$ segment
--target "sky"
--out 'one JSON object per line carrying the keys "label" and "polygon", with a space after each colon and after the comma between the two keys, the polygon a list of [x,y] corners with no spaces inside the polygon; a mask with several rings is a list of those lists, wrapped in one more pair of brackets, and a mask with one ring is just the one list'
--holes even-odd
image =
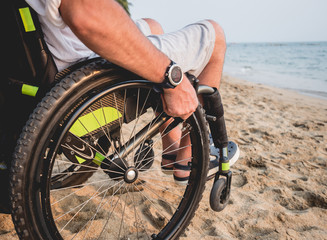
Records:
{"label": "sky", "polygon": [[287,42],[310,41],[327,41],[327,0],[128,0],[132,5],[130,8],[132,18],[136,19],[144,17],[148,17],[153,18],[160,22],[166,32],[174,31],[188,24],[204,19],[212,19],[216,21],[223,27],[226,36],[227,42]]}

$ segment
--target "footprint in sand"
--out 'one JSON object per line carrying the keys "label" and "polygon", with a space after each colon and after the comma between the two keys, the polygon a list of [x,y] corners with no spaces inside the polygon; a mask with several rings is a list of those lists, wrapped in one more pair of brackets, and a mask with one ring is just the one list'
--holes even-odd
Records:
{"label": "footprint in sand", "polygon": [[239,188],[242,187],[248,183],[248,181],[246,177],[247,176],[245,176],[241,174],[233,174],[232,186],[235,187]]}
{"label": "footprint in sand", "polygon": [[315,207],[325,209],[327,209],[327,195],[322,193],[317,193],[310,191],[306,190],[297,184],[293,185],[290,185],[288,190],[284,190],[276,191],[276,200],[280,205],[289,210],[294,211],[302,211],[307,210],[310,208]]}
{"label": "footprint in sand", "polygon": [[206,219],[202,225],[201,229],[205,232],[207,236],[218,236],[218,234],[216,230],[216,228],[217,227],[213,226],[214,222],[213,220],[207,219]]}
{"label": "footprint in sand", "polygon": [[247,162],[246,164],[250,167],[253,167],[261,170],[265,170],[267,169],[267,165],[264,161],[264,158],[260,156],[257,156],[259,157],[255,159],[251,157],[250,158]]}
{"label": "footprint in sand", "polygon": [[144,207],[142,212],[145,216],[147,218],[151,221],[150,222],[154,227],[159,229],[163,227],[166,223],[164,216],[159,213],[152,205],[149,205]]}

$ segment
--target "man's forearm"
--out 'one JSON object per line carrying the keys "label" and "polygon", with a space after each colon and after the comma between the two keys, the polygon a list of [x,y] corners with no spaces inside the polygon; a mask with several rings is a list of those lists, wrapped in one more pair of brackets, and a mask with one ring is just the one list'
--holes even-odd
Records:
{"label": "man's forearm", "polygon": [[[112,0],[62,0],[60,8],[62,17],[65,22],[85,45],[104,58],[149,80],[158,83],[164,81],[164,74],[170,62],[169,58],[155,47],[141,32],[119,4]],[[189,81],[183,81],[174,89],[164,89],[163,100],[164,111],[171,116],[187,119],[195,110],[198,104],[198,100],[195,91]]]}
{"label": "man's forearm", "polygon": [[63,19],[66,23],[83,43],[92,50],[104,58],[141,76],[153,82],[161,82],[165,71],[170,62],[169,58],[155,47],[140,31],[121,6],[113,0],[62,0],[60,8],[61,14]]}

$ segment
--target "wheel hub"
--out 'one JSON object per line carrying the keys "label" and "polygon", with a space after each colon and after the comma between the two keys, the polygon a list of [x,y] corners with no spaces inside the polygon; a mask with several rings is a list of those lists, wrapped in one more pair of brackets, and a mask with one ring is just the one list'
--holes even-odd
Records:
{"label": "wheel hub", "polygon": [[130,183],[132,183],[136,181],[138,177],[138,170],[134,167],[129,167],[126,171],[124,177],[125,182]]}

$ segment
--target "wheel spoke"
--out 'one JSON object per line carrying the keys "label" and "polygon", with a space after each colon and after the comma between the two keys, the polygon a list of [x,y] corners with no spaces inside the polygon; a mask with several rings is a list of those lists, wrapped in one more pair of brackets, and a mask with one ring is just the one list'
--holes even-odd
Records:
{"label": "wheel spoke", "polygon": [[67,223],[61,228],[60,232],[62,232],[66,227],[77,215],[86,205],[88,203],[96,196],[100,195],[103,191],[99,193],[99,190],[103,187],[104,183],[103,185],[97,189],[97,190],[89,199],[83,202],[75,207],[71,209],[67,212],[54,219],[54,221],[58,221],[59,220],[63,217],[72,212],[76,209],[79,208],[79,209]]}

